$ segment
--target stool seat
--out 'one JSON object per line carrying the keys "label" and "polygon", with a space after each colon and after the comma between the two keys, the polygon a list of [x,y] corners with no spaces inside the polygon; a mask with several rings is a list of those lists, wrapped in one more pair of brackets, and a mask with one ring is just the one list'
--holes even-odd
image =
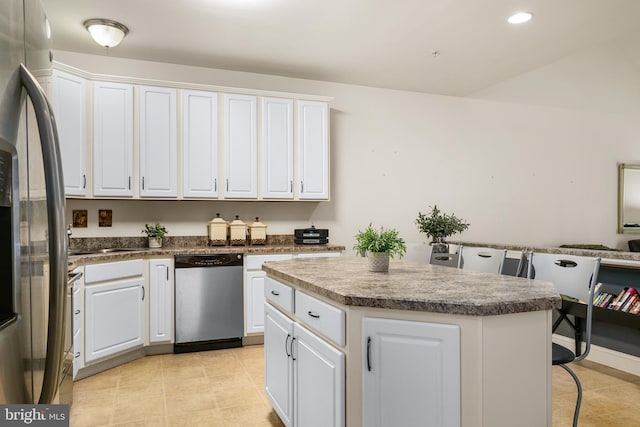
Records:
{"label": "stool seat", "polygon": [[561,345],[552,342],[552,365],[560,365],[572,362],[576,358],[573,352],[567,348]]}

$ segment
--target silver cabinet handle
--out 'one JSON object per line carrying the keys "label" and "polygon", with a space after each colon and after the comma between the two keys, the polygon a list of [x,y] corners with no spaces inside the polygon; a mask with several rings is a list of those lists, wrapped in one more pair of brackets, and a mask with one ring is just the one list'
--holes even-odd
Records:
{"label": "silver cabinet handle", "polygon": [[313,312],[312,311],[308,311],[308,315],[313,318],[318,319],[320,318],[320,315]]}
{"label": "silver cabinet handle", "polygon": [[[64,339],[65,307],[67,272],[67,257],[68,243],[65,237],[65,199],[61,157],[59,149],[58,134],[53,111],[48,102],[44,92],[33,75],[21,63],[20,68],[20,80],[28,95],[31,99],[36,117],[42,152],[47,200],[46,200],[49,239],[49,302],[47,346],[42,389],[39,399],[39,404],[50,404],[56,393],[62,362]],[[22,96],[18,91],[15,96]]]}
{"label": "silver cabinet handle", "polygon": [[294,337],[292,337],[290,348],[291,348],[291,357],[293,361],[294,361],[298,360],[294,357],[294,341],[297,339]]}
{"label": "silver cabinet handle", "polygon": [[145,297],[145,288],[146,287],[142,286],[142,301],[144,301]]}
{"label": "silver cabinet handle", "polygon": [[214,191],[217,191],[217,178],[214,178]]}
{"label": "silver cabinet handle", "polygon": [[75,353],[74,357],[77,358],[79,358],[81,353],[80,352],[76,352],[78,353]]}
{"label": "silver cabinet handle", "polygon": [[370,357],[371,345],[371,337],[368,337],[367,342],[367,367],[368,371],[371,371],[371,361]]}
{"label": "silver cabinet handle", "polygon": [[86,174],[83,174],[83,189],[86,189]]}
{"label": "silver cabinet handle", "polygon": [[270,293],[275,296],[279,296],[280,295],[279,292],[273,290],[272,289]]}
{"label": "silver cabinet handle", "polygon": [[80,310],[79,309],[75,311],[74,314],[80,314]]}
{"label": "silver cabinet handle", "polygon": [[167,266],[166,269],[166,278],[168,282],[169,280],[169,266]]}
{"label": "silver cabinet handle", "polygon": [[304,192],[304,182],[302,181],[300,182],[301,186],[301,192]]}
{"label": "silver cabinet handle", "polygon": [[143,175],[142,180],[142,188],[144,191],[145,185],[145,179]]}
{"label": "silver cabinet handle", "polygon": [[290,180],[290,192],[293,192],[293,182],[294,181]]}
{"label": "silver cabinet handle", "polygon": [[128,179],[128,188],[130,191],[131,187],[131,176],[129,176]]}
{"label": "silver cabinet handle", "polygon": [[229,189],[229,179],[226,179],[226,190],[228,193]]}

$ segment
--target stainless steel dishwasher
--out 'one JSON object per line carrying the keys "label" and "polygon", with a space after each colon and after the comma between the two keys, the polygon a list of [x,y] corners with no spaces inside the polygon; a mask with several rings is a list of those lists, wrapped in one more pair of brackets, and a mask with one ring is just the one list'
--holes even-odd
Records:
{"label": "stainless steel dishwasher", "polygon": [[174,352],[178,353],[236,347],[242,346],[243,327],[243,254],[214,254],[212,255],[175,255],[175,338]]}

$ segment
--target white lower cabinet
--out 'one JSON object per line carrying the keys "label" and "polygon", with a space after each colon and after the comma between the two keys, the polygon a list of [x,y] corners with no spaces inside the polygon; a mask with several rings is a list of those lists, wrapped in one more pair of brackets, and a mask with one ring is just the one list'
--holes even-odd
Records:
{"label": "white lower cabinet", "polygon": [[322,427],[333,426],[345,426],[345,358],[344,354],[298,323],[293,321],[269,304],[265,304],[265,391],[274,408],[286,426]]}
{"label": "white lower cabinet", "polygon": [[144,302],[145,294],[142,260],[135,260],[92,265],[85,266],[85,362],[89,362],[143,345],[145,340],[144,330],[145,318]]}
{"label": "white lower cabinet", "polygon": [[174,342],[173,326],[174,324],[173,317],[173,306],[172,302],[173,298],[173,268],[172,259],[153,259],[149,261],[149,343]]}
{"label": "white lower cabinet", "polygon": [[248,271],[245,276],[245,287],[246,291],[245,298],[245,334],[256,333],[264,332],[264,285],[266,274],[264,271]]}
{"label": "white lower cabinet", "polygon": [[414,426],[413,425],[446,427],[460,426],[461,419],[460,414],[460,328],[455,325],[373,318],[364,318],[362,327],[363,345],[363,425],[367,427],[398,425]]}
{"label": "white lower cabinet", "polygon": [[139,346],[144,345],[144,307],[143,302],[144,294],[143,279],[139,278],[91,286],[86,288],[86,316],[85,320],[86,334],[86,348],[85,361],[91,361]]}
{"label": "white lower cabinet", "polygon": [[249,334],[260,333],[264,332],[264,304],[265,300],[264,295],[264,284],[266,273],[261,270],[263,263],[292,259],[294,254],[267,254],[263,255],[246,255],[245,260],[244,293],[245,320],[244,318],[245,330],[245,335]]}

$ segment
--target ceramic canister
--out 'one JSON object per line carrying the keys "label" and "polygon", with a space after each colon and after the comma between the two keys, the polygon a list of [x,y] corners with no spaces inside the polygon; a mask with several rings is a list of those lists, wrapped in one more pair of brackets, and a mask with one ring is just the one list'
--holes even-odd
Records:
{"label": "ceramic canister", "polygon": [[220,217],[220,213],[216,213],[216,217],[208,222],[208,227],[209,245],[212,246],[227,245],[228,225],[227,221]]}
{"label": "ceramic canister", "polygon": [[247,239],[247,224],[240,220],[238,215],[236,215],[236,219],[230,223],[229,227],[230,229],[230,245],[246,245]]}
{"label": "ceramic canister", "polygon": [[256,217],[256,221],[250,225],[250,243],[253,245],[262,245],[266,244],[266,236],[267,236],[266,232],[267,226],[259,221],[259,217]]}

